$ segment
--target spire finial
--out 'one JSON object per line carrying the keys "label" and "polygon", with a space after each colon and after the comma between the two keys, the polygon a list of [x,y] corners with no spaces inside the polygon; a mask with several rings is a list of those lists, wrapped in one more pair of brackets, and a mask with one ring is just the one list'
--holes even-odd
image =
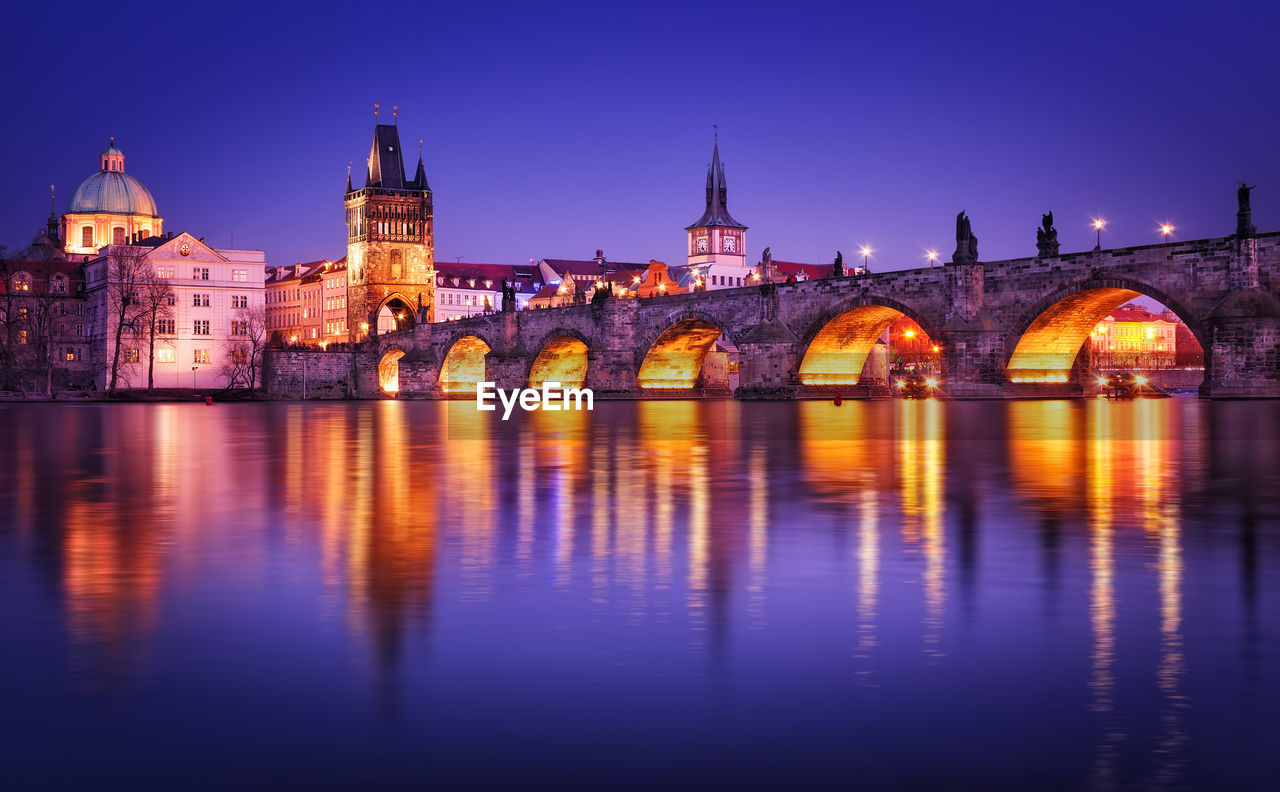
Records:
{"label": "spire finial", "polygon": [[713,123],[713,131],[714,141],[718,146],[718,124]]}
{"label": "spire finial", "polygon": [[419,139],[419,147],[420,159],[421,157],[423,146],[423,139]]}
{"label": "spire finial", "polygon": [[398,105],[393,105],[393,123],[398,124]]}
{"label": "spire finial", "polygon": [[377,123],[379,117],[380,107],[381,106],[377,103],[374,104],[375,123]]}
{"label": "spire finial", "polygon": [[51,215],[56,213],[56,202],[55,187],[52,183],[50,186],[51,208]]}

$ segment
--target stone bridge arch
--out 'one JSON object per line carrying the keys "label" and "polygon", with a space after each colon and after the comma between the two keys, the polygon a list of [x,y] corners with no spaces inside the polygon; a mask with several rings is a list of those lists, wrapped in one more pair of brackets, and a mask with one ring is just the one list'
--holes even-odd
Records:
{"label": "stone bridge arch", "polygon": [[440,345],[439,368],[437,381],[440,391],[447,396],[454,394],[474,394],[477,382],[486,381],[486,358],[494,347],[487,339],[485,334],[472,327],[467,327],[449,334]]}
{"label": "stone bridge arch", "polygon": [[696,308],[680,308],[665,313],[658,319],[650,323],[648,331],[636,348],[636,386],[643,390],[681,390],[699,387],[699,381],[708,354],[719,340],[736,347],[734,339],[738,334],[738,329],[713,313]]}
{"label": "stone bridge arch", "polygon": [[598,357],[598,342],[582,331],[566,325],[561,325],[546,332],[527,349],[531,357],[525,379],[529,388],[537,388],[547,381],[554,381],[567,386],[581,387],[586,383],[591,359]]}
{"label": "stone bridge arch", "polygon": [[1206,379],[1211,369],[1211,339],[1202,317],[1196,315],[1182,301],[1147,281],[1121,275],[1095,276],[1061,286],[1018,315],[1008,327],[1003,356],[1006,379],[1011,382],[1065,383],[1071,380],[1076,359],[1097,324],[1118,307],[1138,297],[1145,296],[1158,301],[1182,320],[1204,350]]}
{"label": "stone bridge arch", "polygon": [[901,317],[906,317],[917,324],[935,345],[940,343],[940,322],[909,304],[879,294],[863,294],[842,299],[822,310],[798,335],[800,341],[796,373],[802,386],[857,385],[861,379],[869,354],[886,329]]}

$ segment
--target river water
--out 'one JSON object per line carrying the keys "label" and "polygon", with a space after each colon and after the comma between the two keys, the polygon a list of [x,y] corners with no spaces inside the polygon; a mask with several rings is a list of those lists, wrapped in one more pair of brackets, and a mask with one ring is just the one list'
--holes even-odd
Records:
{"label": "river water", "polygon": [[1280,705],[1280,403],[1206,403],[1184,398],[1141,402],[599,403],[593,413],[478,414],[472,402],[415,402],[0,406],[0,785],[7,789],[82,788],[869,788],[1084,789],[1273,788]]}

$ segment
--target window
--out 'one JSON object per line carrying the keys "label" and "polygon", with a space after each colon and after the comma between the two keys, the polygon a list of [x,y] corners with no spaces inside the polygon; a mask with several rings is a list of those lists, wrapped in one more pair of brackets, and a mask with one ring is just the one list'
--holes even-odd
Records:
{"label": "window", "polygon": [[123,350],[124,363],[138,363],[140,359],[139,350],[136,348],[127,348]]}
{"label": "window", "polygon": [[23,272],[19,272],[14,275],[12,281],[14,292],[29,292],[31,280],[29,274]]}
{"label": "window", "polygon": [[193,299],[192,303],[193,307],[208,307],[210,304],[210,295],[207,293],[193,293]]}
{"label": "window", "polygon": [[82,247],[93,247],[93,230],[91,226],[84,226],[82,229]]}
{"label": "window", "polygon": [[232,295],[232,308],[248,308],[248,302],[247,295]]}
{"label": "window", "polygon": [[112,230],[112,244],[117,245],[121,245],[125,244],[125,228],[121,227],[114,227]]}
{"label": "window", "polygon": [[245,269],[232,269],[232,280],[236,282],[248,282],[248,271]]}
{"label": "window", "polygon": [[157,265],[156,270],[157,277],[163,279],[170,279],[174,277],[174,269],[173,265]]}
{"label": "window", "polygon": [[24,345],[29,343],[29,330],[23,329],[18,331],[18,343]]}
{"label": "window", "polygon": [[206,364],[210,362],[209,350],[205,349],[195,349],[193,352],[193,362],[198,364],[202,363]]}
{"label": "window", "polygon": [[68,362],[74,362],[76,359],[76,352],[70,348],[65,351],[65,360]]}
{"label": "window", "polygon": [[192,280],[203,280],[205,281],[209,280],[209,270],[207,267],[203,268],[197,267],[192,269]]}
{"label": "window", "polygon": [[196,335],[210,335],[210,324],[209,320],[194,320],[193,327],[193,333]]}
{"label": "window", "polygon": [[19,321],[25,321],[29,319],[29,309],[25,307],[19,307],[17,310],[17,314],[16,319]]}
{"label": "window", "polygon": [[173,292],[169,292],[166,296],[166,304],[170,306],[176,305],[176,296]]}
{"label": "window", "polygon": [[231,335],[236,336],[248,336],[248,322],[236,320],[231,322]]}
{"label": "window", "polygon": [[67,290],[67,280],[65,276],[59,273],[54,275],[52,282],[52,291],[56,294],[66,294]]}
{"label": "window", "polygon": [[164,363],[171,363],[175,362],[175,350],[171,348],[162,348],[157,350],[157,361]]}
{"label": "window", "polygon": [[233,363],[238,364],[243,364],[247,363],[247,350],[238,348],[231,350],[230,356]]}
{"label": "window", "polygon": [[174,335],[176,332],[176,321],[171,318],[161,318],[157,320],[156,328],[159,335]]}

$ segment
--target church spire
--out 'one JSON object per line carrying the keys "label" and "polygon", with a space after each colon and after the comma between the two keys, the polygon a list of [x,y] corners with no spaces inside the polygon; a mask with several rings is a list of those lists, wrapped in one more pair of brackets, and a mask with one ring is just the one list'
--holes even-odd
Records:
{"label": "church spire", "polygon": [[701,218],[689,228],[709,226],[722,226],[740,228],[746,228],[733,219],[727,211],[727,183],[723,166],[718,150],[718,129],[713,140],[713,157],[708,170],[706,192],[706,210]]}
{"label": "church spire", "polygon": [[422,146],[423,142],[421,138],[419,141],[419,158],[416,171],[413,182],[415,189],[426,191],[429,190],[422,153]]}
{"label": "church spire", "polygon": [[349,160],[347,169],[346,192],[348,194],[352,192],[351,171],[351,163]]}

